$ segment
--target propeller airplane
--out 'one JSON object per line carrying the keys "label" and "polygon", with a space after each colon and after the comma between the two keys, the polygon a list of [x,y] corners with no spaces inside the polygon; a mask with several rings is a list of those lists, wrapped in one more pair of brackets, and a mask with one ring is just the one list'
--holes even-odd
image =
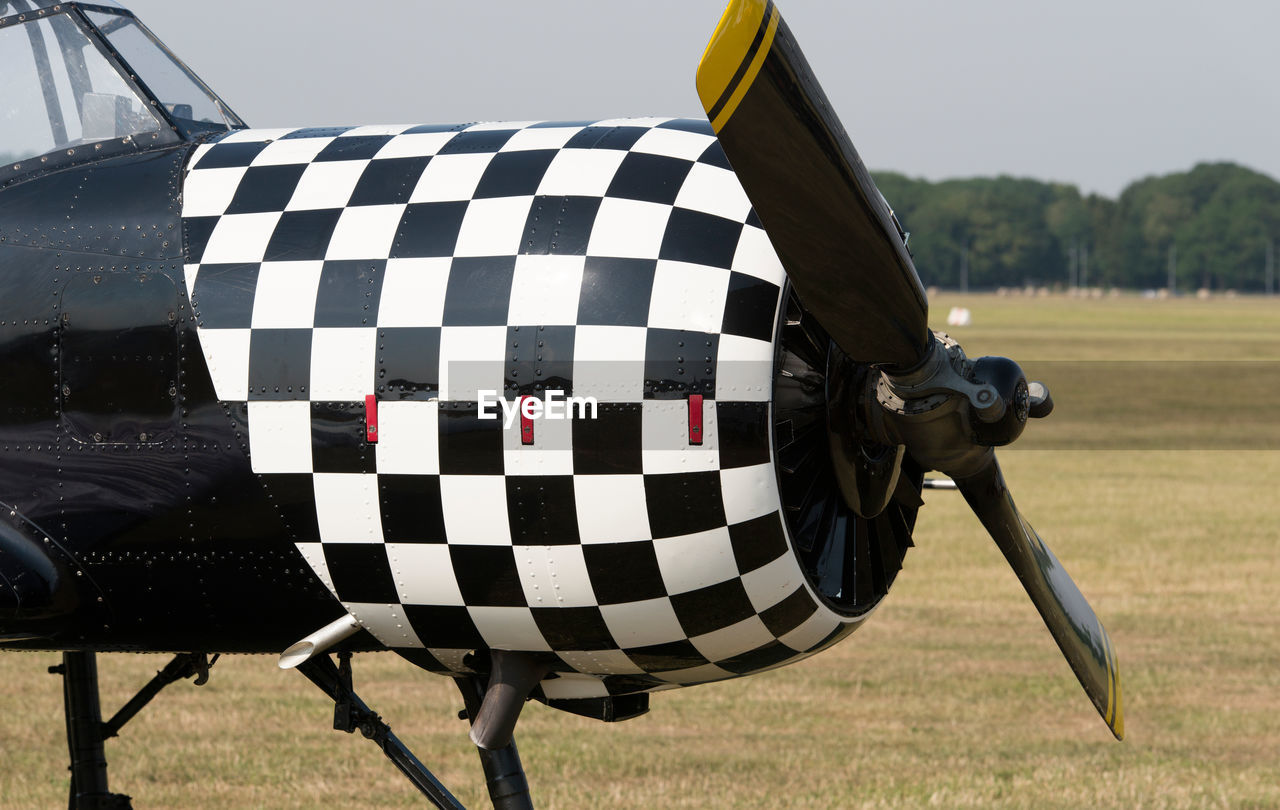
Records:
{"label": "propeller airplane", "polygon": [[[125,8],[112,1],[0,0],[0,61],[7,75],[0,186],[0,649],[61,651],[73,808],[125,808],[130,799],[108,788],[104,743],[169,682],[207,674],[218,653],[276,654],[334,699],[336,729],[363,731],[438,808],[461,805],[352,690],[352,654],[386,649],[459,684],[495,808],[532,806],[512,734],[526,700],[608,722],[646,713],[651,693],[752,674],[806,658],[852,634],[886,597],[909,545],[927,470],[949,476],[1005,555],[1093,704],[1118,739],[1124,734],[1120,679],[1110,639],[1079,590],[1015,505],[993,452],[1053,408],[1047,390],[1004,357],[967,358],[957,342],[927,327],[928,304],[900,225],[870,177],[773,1],[730,0],[695,76],[706,117],[252,130]],[[112,718],[101,717],[96,652],[173,652],[175,659]]]}

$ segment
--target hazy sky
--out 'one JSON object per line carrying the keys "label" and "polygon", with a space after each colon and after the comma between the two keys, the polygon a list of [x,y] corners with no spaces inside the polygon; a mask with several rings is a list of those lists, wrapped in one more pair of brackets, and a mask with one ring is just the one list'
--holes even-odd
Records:
{"label": "hazy sky", "polygon": [[[1205,160],[1233,160],[1280,178],[1280,4],[1266,0],[1076,0],[1052,3],[1011,0],[838,2],[779,0],[778,4],[868,166],[932,179],[1004,173],[1070,182],[1112,196],[1133,178],[1186,169]],[[698,61],[723,7],[723,0],[571,0],[452,2],[292,0],[222,0],[214,4],[153,0],[123,0],[253,126],[598,118],[626,115],[702,116],[693,81]]]}

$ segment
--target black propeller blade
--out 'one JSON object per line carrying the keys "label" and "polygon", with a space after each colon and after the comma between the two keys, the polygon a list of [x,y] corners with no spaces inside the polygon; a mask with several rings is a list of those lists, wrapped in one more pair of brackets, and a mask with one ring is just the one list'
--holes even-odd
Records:
{"label": "black propeller blade", "polygon": [[702,59],[697,76],[698,91],[711,123],[802,301],[846,354],[856,361],[906,369],[922,359],[930,344],[926,296],[891,214],[773,2],[734,0],[728,7]]}
{"label": "black propeller blade", "polygon": [[[838,433],[832,445],[901,444],[920,465],[950,474],[1013,567],[1093,703],[1118,739],[1124,734],[1119,680],[1112,644],[1091,608],[1055,557],[1016,510],[990,448],[1015,441],[1029,415],[1046,416],[1052,405],[1042,385],[1032,395],[1019,367],[1002,357],[969,361],[953,341],[934,338],[927,326],[927,301],[897,223],[858,156],[787,26],[771,0],[731,0],[698,68],[697,86],[704,108],[801,301],[848,359],[883,369],[871,398],[880,405],[841,426],[829,414],[828,427]],[[833,465],[849,463],[834,454]]]}

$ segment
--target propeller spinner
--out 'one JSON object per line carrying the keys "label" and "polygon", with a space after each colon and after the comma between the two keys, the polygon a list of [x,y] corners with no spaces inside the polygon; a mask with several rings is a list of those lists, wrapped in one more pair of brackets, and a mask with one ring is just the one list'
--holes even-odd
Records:
{"label": "propeller spinner", "polygon": [[[949,474],[1011,565],[1092,702],[1118,740],[1124,736],[1121,690],[1115,655],[1107,633],[1071,578],[1014,505],[992,448],[1015,441],[1029,416],[1046,416],[1052,405],[1042,384],[1028,384],[1018,364],[1005,358],[968,359],[956,342],[928,330],[926,297],[895,219],[864,166],[791,33],[771,0],[733,0],[726,10],[699,66],[696,84],[703,106],[803,305],[832,338],[833,369],[848,374],[859,365],[875,367],[860,391],[834,399],[828,411],[833,463],[849,506],[863,515],[884,505],[881,497],[868,502],[847,483],[859,480],[851,445],[897,446],[922,466]],[[829,391],[842,390],[838,380],[829,382]],[[841,419],[839,408],[853,412]]]}

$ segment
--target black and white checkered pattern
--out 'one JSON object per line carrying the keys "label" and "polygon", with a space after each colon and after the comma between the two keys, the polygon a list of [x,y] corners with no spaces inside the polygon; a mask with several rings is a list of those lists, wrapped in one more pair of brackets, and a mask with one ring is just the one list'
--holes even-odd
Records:
{"label": "black and white checkered pattern", "polygon": [[[196,149],[185,180],[186,279],[210,372],[220,400],[246,403],[252,465],[282,501],[314,497],[315,523],[295,528],[302,555],[352,614],[388,647],[414,650],[415,660],[440,671],[465,671],[464,655],[479,648],[553,653],[560,665],[540,687],[547,698],[579,698],[715,680],[768,668],[809,654],[854,626],[815,597],[789,548],[772,461],[769,418],[776,319],[784,273],[706,121],[647,120],[237,132]],[[519,426],[478,419],[476,401],[485,388],[511,400],[555,389],[599,400],[598,418],[537,422],[534,445],[521,445]],[[688,443],[688,395],[704,396],[702,445]],[[364,397],[379,397],[379,442],[364,442]]]}

